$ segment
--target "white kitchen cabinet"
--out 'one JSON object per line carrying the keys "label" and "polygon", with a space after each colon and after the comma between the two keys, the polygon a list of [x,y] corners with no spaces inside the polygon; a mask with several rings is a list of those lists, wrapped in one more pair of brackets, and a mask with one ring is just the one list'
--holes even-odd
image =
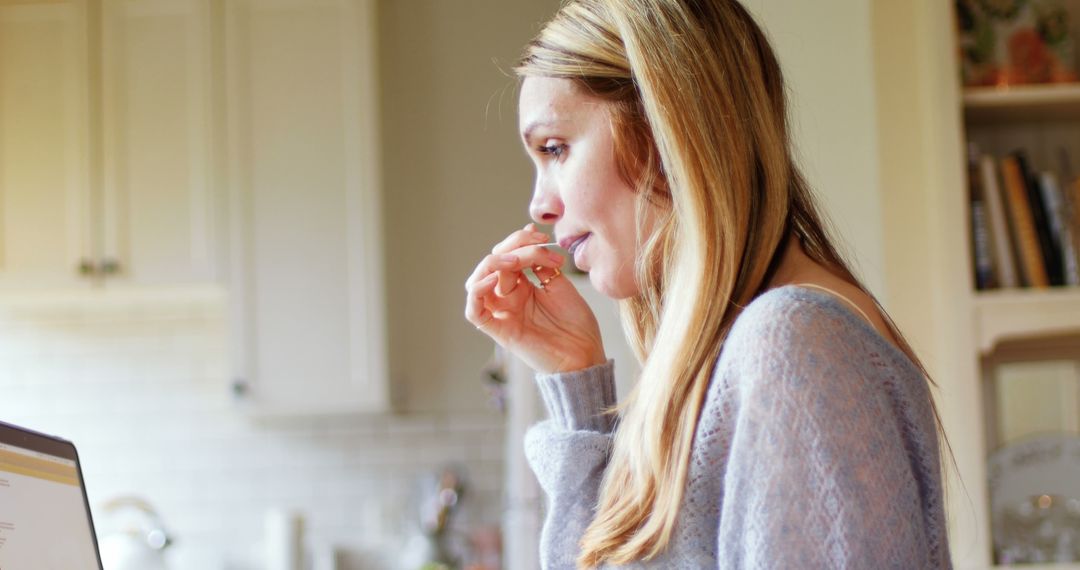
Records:
{"label": "white kitchen cabinet", "polygon": [[384,411],[391,405],[386,369],[379,192],[376,149],[375,20],[373,0],[236,0],[225,3],[225,64],[231,247],[230,293],[232,297],[235,387],[245,404],[257,415],[325,414]]}
{"label": "white kitchen cabinet", "polygon": [[75,0],[52,2],[0,1],[0,290],[13,291],[85,288],[92,286],[213,284],[222,272],[219,193],[220,161],[214,161],[214,107],[210,32],[212,0]]}
{"label": "white kitchen cabinet", "polygon": [[88,11],[85,2],[75,0],[55,3],[0,2],[0,289],[36,286],[71,286],[85,281],[79,270],[81,263],[92,256],[90,209],[90,170],[87,38]]}
{"label": "white kitchen cabinet", "polygon": [[103,183],[102,187],[100,249],[108,284],[143,285],[206,283],[218,280],[221,244],[219,185],[222,160],[217,157],[213,73],[212,9],[211,0],[104,0],[102,21]]}

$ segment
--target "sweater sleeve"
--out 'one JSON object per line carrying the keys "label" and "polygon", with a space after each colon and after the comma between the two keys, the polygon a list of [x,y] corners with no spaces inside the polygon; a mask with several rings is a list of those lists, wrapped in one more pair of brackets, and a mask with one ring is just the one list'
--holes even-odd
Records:
{"label": "sweater sleeve", "polygon": [[927,568],[932,566],[920,491],[913,475],[912,459],[905,448],[904,425],[884,395],[881,379],[871,381],[863,371],[874,363],[844,352],[828,322],[818,321],[819,327],[812,337],[773,323],[749,336],[771,346],[754,352],[739,369],[737,409],[723,490],[717,550],[722,568]]}
{"label": "sweater sleeve", "polygon": [[603,364],[582,370],[562,374],[537,375],[538,388],[549,414],[549,418],[531,427],[525,435],[525,455],[547,497],[547,511],[541,534],[541,566],[545,569],[573,569],[579,552],[578,544],[594,513],[600,483],[609,457],[614,421],[612,417],[600,413],[616,403],[613,359]]}

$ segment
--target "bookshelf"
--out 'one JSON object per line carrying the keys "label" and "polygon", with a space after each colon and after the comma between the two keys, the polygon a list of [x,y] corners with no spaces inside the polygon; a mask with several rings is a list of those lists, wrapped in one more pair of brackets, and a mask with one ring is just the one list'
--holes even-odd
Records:
{"label": "bookshelf", "polygon": [[[984,480],[988,478],[986,458],[1004,445],[998,436],[999,399],[1007,396],[995,377],[1002,366],[1022,362],[1080,360],[1080,286],[1060,286],[1039,288],[1021,287],[975,290],[973,276],[969,276],[966,296],[971,300],[962,319],[972,324],[973,335],[968,350],[974,349],[976,375],[972,379],[981,395],[979,408],[975,413],[982,428],[983,465],[969,467],[970,475]],[[1063,190],[1072,185],[1080,155],[1080,83],[998,87],[958,88],[960,113],[960,137],[966,148],[973,143],[980,153],[992,155],[996,160],[1018,149],[1026,153],[1033,171],[1053,171],[1059,175]],[[986,537],[980,544],[993,550],[995,542],[990,511],[985,510],[977,524]],[[965,245],[969,271],[973,271],[973,247],[969,237]],[[988,489],[971,500],[981,500],[989,508]],[[1061,403],[1047,398],[1043,414]],[[965,229],[971,236],[971,213],[965,216]],[[1052,565],[1057,568],[1080,568],[1080,563]],[[964,190],[972,182],[965,163]],[[994,565],[995,557],[991,551],[986,562]],[[983,195],[996,189],[982,187]],[[1070,9],[1080,9],[1073,1]]]}
{"label": "bookshelf", "polygon": [[[1015,87],[1008,89],[963,89],[960,82],[954,3],[932,0],[905,2],[874,0],[871,11],[878,109],[881,191],[885,230],[886,306],[924,361],[936,385],[934,394],[955,459],[955,466],[946,458],[946,499],[952,557],[956,569],[1014,568],[994,562],[987,460],[995,448],[988,373],[998,362],[1080,356],[1080,288],[975,290],[969,214],[967,142],[978,142],[981,151],[1001,155],[1021,146],[1028,149],[1032,162],[1045,169],[1054,163],[1059,147],[1067,148],[1074,170],[1080,174],[1080,85]],[[1080,562],[1023,565],[1031,570],[1080,570]],[[1066,0],[1072,15],[1073,36],[1080,38],[1080,0]]]}

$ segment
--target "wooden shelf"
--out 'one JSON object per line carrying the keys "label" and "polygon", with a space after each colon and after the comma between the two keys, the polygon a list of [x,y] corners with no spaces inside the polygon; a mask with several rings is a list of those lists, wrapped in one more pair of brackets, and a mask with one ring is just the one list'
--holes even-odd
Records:
{"label": "wooden shelf", "polygon": [[1005,87],[967,88],[963,90],[962,101],[966,121],[973,124],[990,124],[1020,121],[1045,121],[1080,120],[1080,83],[1032,85]]}
{"label": "wooden shelf", "polygon": [[975,332],[980,353],[984,356],[989,355],[1001,341],[1080,333],[1080,287],[1055,287],[1046,289],[1011,289],[980,292],[975,295]]}

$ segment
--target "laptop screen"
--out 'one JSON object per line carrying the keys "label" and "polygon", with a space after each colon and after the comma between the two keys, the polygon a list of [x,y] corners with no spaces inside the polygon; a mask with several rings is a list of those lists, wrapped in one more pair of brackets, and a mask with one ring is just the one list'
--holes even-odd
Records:
{"label": "laptop screen", "polygon": [[94,534],[82,484],[74,446],[69,443],[0,423],[0,570],[35,568],[49,569],[96,570],[100,568]]}

